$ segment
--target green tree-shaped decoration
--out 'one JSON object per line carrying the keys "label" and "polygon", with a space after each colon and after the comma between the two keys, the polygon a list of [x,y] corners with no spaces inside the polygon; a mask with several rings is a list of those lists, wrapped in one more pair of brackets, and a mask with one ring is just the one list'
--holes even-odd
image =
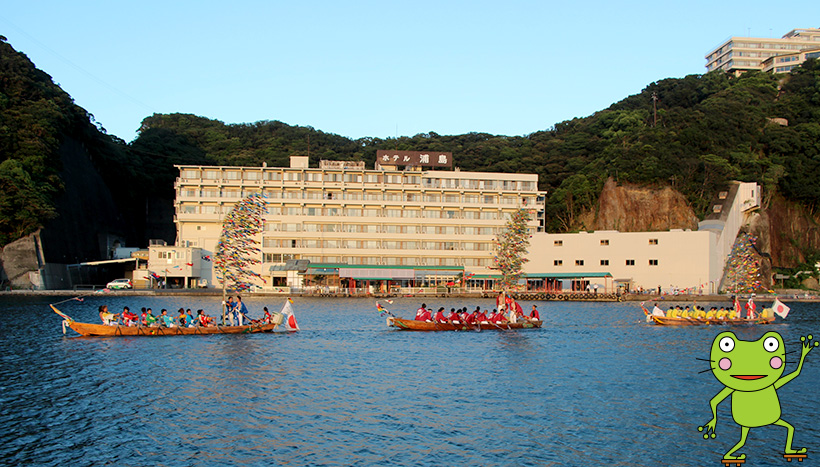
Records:
{"label": "green tree-shaped decoration", "polygon": [[496,242],[496,253],[494,258],[495,266],[502,274],[501,282],[502,290],[506,291],[513,290],[517,285],[523,269],[523,264],[529,261],[526,257],[528,251],[530,235],[528,225],[530,218],[530,211],[522,208],[512,213],[504,229],[498,236]]}

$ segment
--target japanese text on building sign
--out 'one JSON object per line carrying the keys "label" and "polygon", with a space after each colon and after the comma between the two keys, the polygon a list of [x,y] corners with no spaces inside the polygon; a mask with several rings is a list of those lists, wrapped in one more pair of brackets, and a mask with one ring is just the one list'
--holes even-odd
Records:
{"label": "japanese text on building sign", "polygon": [[448,167],[452,167],[452,153],[448,152],[431,152],[409,151],[377,150],[377,162],[382,165],[390,165]]}

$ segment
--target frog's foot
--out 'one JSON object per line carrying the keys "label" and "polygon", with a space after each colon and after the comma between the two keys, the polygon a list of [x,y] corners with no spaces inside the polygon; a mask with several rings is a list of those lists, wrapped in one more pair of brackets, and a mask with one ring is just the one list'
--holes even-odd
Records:
{"label": "frog's foot", "polygon": [[797,448],[795,449],[786,449],[784,453],[785,454],[804,454],[807,452],[807,448]]}
{"label": "frog's foot", "polygon": [[734,458],[731,459],[727,458],[723,458],[721,461],[724,467],[741,467],[742,464],[745,463],[745,460],[741,458],[734,459]]}
{"label": "frog's foot", "polygon": [[746,456],[745,454],[741,454],[738,456],[734,456],[727,454],[725,456],[724,454],[723,460],[729,461],[732,460],[743,460],[747,457]]}
{"label": "frog's foot", "polygon": [[802,462],[802,461],[807,458],[806,449],[804,448],[797,451],[801,451],[797,453],[784,453],[783,456],[787,461],[787,462],[791,462],[793,458],[794,460],[795,458],[798,462]]}

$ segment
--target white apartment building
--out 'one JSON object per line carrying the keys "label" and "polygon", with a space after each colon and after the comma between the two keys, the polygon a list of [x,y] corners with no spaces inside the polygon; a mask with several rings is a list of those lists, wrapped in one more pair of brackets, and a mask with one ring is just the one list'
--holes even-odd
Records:
{"label": "white apartment building", "polygon": [[[204,257],[212,256],[221,233],[222,221],[236,202],[250,193],[262,193],[267,199],[267,214],[261,239],[262,261],[257,272],[267,279],[269,288],[290,285],[280,278],[286,276],[281,266],[289,260],[307,260],[314,264],[341,264],[355,266],[358,274],[354,279],[384,278],[385,265],[397,271],[410,269],[435,272],[443,281],[452,280],[466,269],[480,273],[489,273],[493,263],[494,240],[512,212],[520,208],[531,209],[534,214],[529,226],[534,234],[543,229],[544,193],[538,191],[538,176],[534,174],[483,173],[454,170],[423,170],[424,166],[446,167],[451,165],[451,154],[412,153],[403,151],[381,151],[376,170],[367,170],[361,162],[324,161],[319,169],[308,167],[308,157],[292,156],[290,167],[235,167],[177,166],[181,174],[175,183],[177,239],[178,246],[202,248]],[[208,261],[202,264],[200,277],[213,284],[218,282]],[[391,279],[407,279],[406,275],[397,273]],[[439,274],[442,268],[449,270],[448,274]]]}
{"label": "white apartment building", "polygon": [[[814,49],[820,47],[820,29],[811,28],[809,29],[795,29],[789,32],[781,38],[730,37],[706,55],[706,66],[707,72],[719,69],[737,74],[751,70],[764,70],[764,61],[769,58],[793,53],[808,49]],[[779,73],[784,71],[774,71]]]}

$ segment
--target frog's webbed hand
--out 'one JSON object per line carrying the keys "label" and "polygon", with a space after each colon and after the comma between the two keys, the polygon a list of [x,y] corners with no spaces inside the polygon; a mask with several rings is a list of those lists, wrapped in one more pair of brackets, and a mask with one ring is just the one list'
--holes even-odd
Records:
{"label": "frog's webbed hand", "polygon": [[811,335],[800,338],[802,344],[801,347],[801,355],[797,369],[793,372],[780,378],[774,385],[775,389],[778,389],[795,378],[801,373],[803,364],[806,357],[811,350],[819,345],[820,343],[816,341],[813,341],[813,336]]}
{"label": "frog's webbed hand", "polygon": [[698,431],[704,432],[703,437],[704,439],[715,438],[716,436],[716,425],[717,421],[715,416],[711,420],[704,425],[698,427]]}
{"label": "frog's webbed hand", "polygon": [[812,342],[813,338],[812,334],[807,336],[800,338],[802,345],[801,354],[801,358],[800,362],[801,364],[810,351],[815,347],[817,347],[820,343],[816,341]]}

